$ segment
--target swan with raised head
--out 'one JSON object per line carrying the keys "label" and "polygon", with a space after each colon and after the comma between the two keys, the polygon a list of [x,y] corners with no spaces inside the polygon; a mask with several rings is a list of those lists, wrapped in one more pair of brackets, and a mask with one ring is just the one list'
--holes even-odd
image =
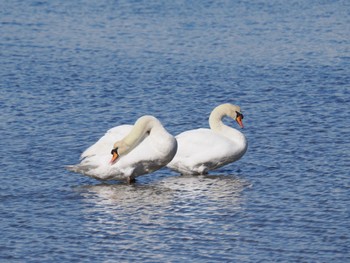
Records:
{"label": "swan with raised head", "polygon": [[100,180],[124,180],[130,182],[134,181],[135,177],[155,171],[163,167],[171,161],[175,154],[177,149],[177,140],[170,134],[166,130],[158,119],[152,116],[147,115],[139,118],[134,125],[123,125],[112,128],[94,144],[84,151],[81,156],[81,162],[76,165],[68,166],[67,169],[71,171],[81,173]]}
{"label": "swan with raised head", "polygon": [[218,106],[210,113],[209,122],[210,129],[203,128],[186,131],[176,136],[178,147],[176,155],[167,166],[169,168],[182,174],[206,174],[208,171],[216,169],[225,165],[236,161],[244,155],[247,149],[247,141],[244,135],[238,130],[224,124],[222,120],[225,116],[229,117],[236,121],[242,129],[243,127],[243,115],[241,112],[240,107],[232,104],[226,103]]}

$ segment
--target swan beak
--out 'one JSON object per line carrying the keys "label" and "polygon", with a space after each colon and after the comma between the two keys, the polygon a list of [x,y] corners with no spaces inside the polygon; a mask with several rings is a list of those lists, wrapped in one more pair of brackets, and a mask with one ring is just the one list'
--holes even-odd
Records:
{"label": "swan beak", "polygon": [[113,155],[111,160],[110,161],[111,166],[113,164],[114,164],[119,156],[117,152],[118,151],[113,151],[112,154]]}
{"label": "swan beak", "polygon": [[244,128],[244,126],[242,120],[242,116],[238,115],[240,116],[237,116],[236,120],[240,127],[243,128]]}

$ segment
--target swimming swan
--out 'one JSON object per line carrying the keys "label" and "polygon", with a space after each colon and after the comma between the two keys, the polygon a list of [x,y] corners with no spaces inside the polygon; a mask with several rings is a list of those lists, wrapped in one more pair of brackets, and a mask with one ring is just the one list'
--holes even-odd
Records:
{"label": "swimming swan", "polygon": [[100,180],[125,180],[129,182],[134,181],[135,177],[155,171],[161,168],[170,162],[176,153],[177,147],[177,141],[172,135],[168,133],[157,118],[147,115],[139,118],[134,125],[123,125],[115,127],[107,131],[107,133],[94,144],[84,151],[81,156],[81,162],[76,165],[68,166],[67,169],[71,171],[81,173]]}
{"label": "swimming swan", "polygon": [[247,149],[247,141],[244,135],[239,131],[224,124],[221,120],[226,116],[227,116],[235,120],[242,129],[243,125],[242,121],[243,117],[239,106],[226,103],[218,106],[210,113],[209,121],[210,129],[206,129],[202,128],[193,130],[186,131],[176,136],[178,147],[176,155],[166,167],[183,174],[206,174],[209,170],[213,170],[238,160],[244,155]]}

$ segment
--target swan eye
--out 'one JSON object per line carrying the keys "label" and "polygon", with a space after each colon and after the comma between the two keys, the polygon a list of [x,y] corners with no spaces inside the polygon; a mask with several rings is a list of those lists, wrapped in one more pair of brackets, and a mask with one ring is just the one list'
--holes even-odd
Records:
{"label": "swan eye", "polygon": [[236,118],[239,117],[241,117],[241,119],[245,119],[244,118],[243,114],[237,111],[236,112]]}

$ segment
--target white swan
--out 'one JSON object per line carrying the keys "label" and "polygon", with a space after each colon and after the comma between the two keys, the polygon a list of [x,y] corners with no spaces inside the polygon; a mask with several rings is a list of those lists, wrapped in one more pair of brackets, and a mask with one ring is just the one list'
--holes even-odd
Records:
{"label": "white swan", "polygon": [[124,180],[131,182],[138,176],[152,172],[161,168],[171,161],[175,154],[177,149],[177,141],[172,135],[168,133],[157,118],[147,115],[139,118],[134,125],[123,125],[115,127],[107,131],[107,133],[94,144],[84,151],[81,156],[81,161],[79,164],[67,167],[68,170],[81,173],[100,180]]}
{"label": "white swan", "polygon": [[205,174],[210,170],[216,169],[227,164],[238,160],[244,155],[247,149],[247,141],[244,135],[239,131],[226,125],[222,121],[223,117],[227,116],[237,121],[242,129],[243,125],[242,121],[243,117],[239,106],[226,103],[218,106],[211,112],[209,119],[209,124],[211,129],[206,129],[202,128],[193,130],[186,131],[176,136],[178,144],[178,149],[176,155],[167,166],[169,169],[185,174]]}

